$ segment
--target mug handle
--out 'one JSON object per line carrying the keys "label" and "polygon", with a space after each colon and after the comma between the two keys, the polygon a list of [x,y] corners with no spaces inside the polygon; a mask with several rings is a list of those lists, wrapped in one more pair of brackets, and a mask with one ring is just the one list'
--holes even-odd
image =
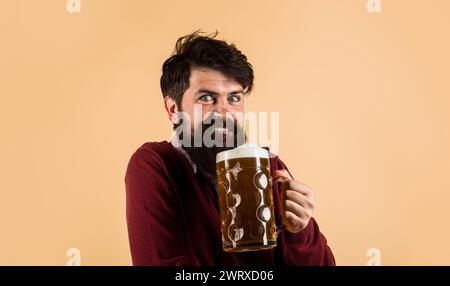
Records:
{"label": "mug handle", "polygon": [[[279,226],[276,226],[275,229],[275,237],[277,238],[281,232],[282,233],[286,228],[287,227],[283,224]],[[279,177],[276,179],[276,183],[281,183],[290,179],[287,178],[285,177]]]}

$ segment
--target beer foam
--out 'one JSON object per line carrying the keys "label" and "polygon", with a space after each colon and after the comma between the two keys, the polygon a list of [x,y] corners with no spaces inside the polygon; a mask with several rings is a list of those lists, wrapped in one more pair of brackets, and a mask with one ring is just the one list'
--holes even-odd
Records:
{"label": "beer foam", "polygon": [[247,143],[233,149],[221,152],[216,155],[216,163],[226,160],[233,159],[244,158],[248,157],[265,158],[269,159],[269,154],[268,150],[264,149],[260,145],[252,143]]}

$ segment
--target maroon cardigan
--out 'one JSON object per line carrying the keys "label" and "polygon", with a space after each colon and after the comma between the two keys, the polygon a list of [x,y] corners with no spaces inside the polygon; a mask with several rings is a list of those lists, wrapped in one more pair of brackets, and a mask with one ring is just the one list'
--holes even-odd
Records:
{"label": "maroon cardigan", "polygon": [[[306,229],[294,235],[286,230],[278,236],[276,248],[269,250],[236,253],[224,252],[222,248],[220,221],[217,198],[215,192],[201,175],[195,174],[191,164],[186,156],[167,141],[146,143],[133,154],[129,162],[125,176],[126,194],[126,212],[130,247],[133,265],[205,265],[209,266],[220,265],[246,265],[250,266],[263,265],[335,265],[335,260],[325,238],[320,231],[316,221],[312,218]],[[276,224],[280,225],[279,196],[278,183],[273,185]],[[270,162],[272,171],[278,169],[288,169],[278,157],[273,157]]]}

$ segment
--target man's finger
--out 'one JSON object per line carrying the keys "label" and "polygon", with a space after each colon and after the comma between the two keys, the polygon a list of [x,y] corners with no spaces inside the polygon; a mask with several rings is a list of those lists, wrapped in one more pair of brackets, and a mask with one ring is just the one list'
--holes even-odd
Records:
{"label": "man's finger", "polygon": [[314,193],[311,188],[304,184],[300,182],[293,180],[287,180],[282,182],[281,187],[284,190],[292,190],[300,193],[308,197],[312,198]]}
{"label": "man's finger", "polygon": [[292,180],[293,179],[292,177],[286,169],[282,169],[280,170],[276,170],[272,172],[272,176],[274,179],[283,178]]}
{"label": "man's finger", "polygon": [[283,199],[288,200],[290,200],[302,206],[306,209],[312,209],[314,208],[314,204],[310,198],[298,192],[290,190],[287,190],[284,195]]}
{"label": "man's finger", "polygon": [[297,225],[302,227],[300,228],[304,228],[306,224],[306,220],[303,220],[298,216],[292,212],[288,210],[284,211],[284,216],[282,216],[282,220],[284,224],[288,226],[291,225]]}

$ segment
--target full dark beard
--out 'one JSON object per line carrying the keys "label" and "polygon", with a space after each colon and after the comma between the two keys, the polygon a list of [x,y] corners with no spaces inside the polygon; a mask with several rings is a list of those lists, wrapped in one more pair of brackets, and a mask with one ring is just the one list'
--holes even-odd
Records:
{"label": "full dark beard", "polygon": [[[233,126],[234,128],[225,136],[232,136],[232,144],[226,144],[226,137],[223,136],[223,142],[222,146],[216,146],[214,145],[210,147],[205,146],[203,141],[200,147],[188,147],[184,146],[182,147],[189,155],[192,162],[196,165],[197,171],[203,177],[215,188],[217,183],[216,170],[216,155],[220,152],[232,149],[245,143],[246,140],[244,131],[240,125],[238,124],[236,120],[228,119],[223,123],[223,129],[227,126]],[[202,122],[201,127],[199,126],[192,134],[192,142],[194,142],[195,133],[202,132],[202,137],[206,130],[214,124],[214,120],[210,123],[206,123]],[[214,140],[216,135],[223,135],[222,134],[215,133],[211,136]],[[228,142],[231,143],[231,137]],[[194,146],[194,144],[190,145]]]}

